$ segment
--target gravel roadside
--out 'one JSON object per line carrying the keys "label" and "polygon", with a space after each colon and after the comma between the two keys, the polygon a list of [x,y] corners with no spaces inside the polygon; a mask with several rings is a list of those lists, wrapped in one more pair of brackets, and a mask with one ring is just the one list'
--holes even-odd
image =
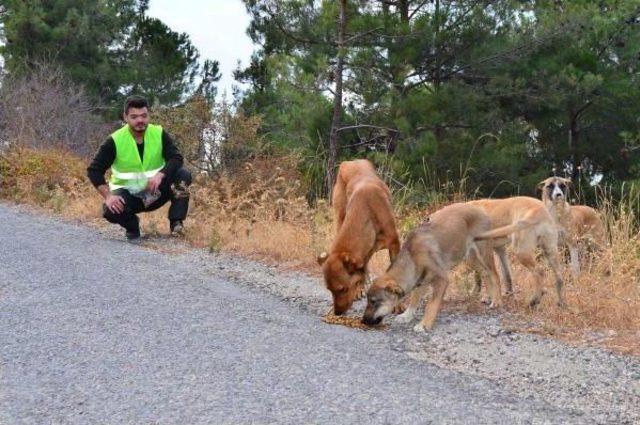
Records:
{"label": "gravel roadside", "polygon": [[[395,323],[389,319],[390,327],[386,330],[395,349],[414,359],[466,374],[491,380],[497,384],[529,399],[547,403],[558,408],[568,408],[583,412],[589,423],[640,424],[640,358],[616,354],[599,348],[574,346],[555,340],[532,334],[517,333],[502,324],[502,315],[493,313],[475,315],[447,312],[442,312],[434,329],[428,333],[418,334],[412,330],[414,323],[408,324]],[[221,272],[232,281],[247,287],[258,288],[321,317],[331,308],[331,297],[319,278],[299,273],[283,272],[256,262],[224,254],[212,256],[199,252],[192,259],[213,272]],[[360,315],[364,309],[364,301],[360,301],[349,315]]]}

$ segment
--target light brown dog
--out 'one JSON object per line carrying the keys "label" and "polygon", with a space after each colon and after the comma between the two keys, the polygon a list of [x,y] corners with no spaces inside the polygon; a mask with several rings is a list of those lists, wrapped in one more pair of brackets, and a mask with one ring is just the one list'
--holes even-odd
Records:
{"label": "light brown dog", "polygon": [[555,275],[557,297],[559,306],[565,306],[562,290],[563,285],[558,258],[558,234],[555,223],[542,201],[529,197],[521,196],[503,199],[484,199],[467,202],[479,207],[490,217],[493,230],[487,233],[486,237],[493,238],[493,247],[500,260],[505,277],[508,295],[513,293],[513,286],[510,268],[506,251],[506,245],[511,242],[517,260],[531,272],[534,278],[534,293],[529,302],[529,307],[534,307],[539,303],[543,293],[544,269],[536,262],[536,247],[540,247]]}
{"label": "light brown dog", "polygon": [[590,207],[582,205],[570,205],[567,200],[567,193],[571,183],[570,179],[558,177],[549,177],[538,184],[542,194],[542,200],[555,221],[558,228],[560,242],[567,246],[570,254],[570,262],[573,275],[577,276],[580,271],[580,254],[585,254],[587,249],[579,249],[591,242],[598,249],[604,248],[605,242],[605,235],[604,226],[598,212]]}
{"label": "light brown dog", "polygon": [[485,235],[491,228],[491,219],[479,208],[465,203],[456,203],[440,209],[430,216],[427,221],[412,231],[403,245],[398,256],[384,275],[376,279],[367,294],[368,301],[362,321],[369,325],[378,324],[386,316],[392,313],[399,300],[411,290],[409,304],[405,312],[397,318],[401,321],[410,321],[413,317],[418,303],[425,294],[429,283],[433,284],[433,295],[425,307],[424,317],[413,329],[418,332],[432,328],[449,282],[448,276],[450,269],[464,260],[469,260],[474,268],[487,274],[489,279],[489,292],[493,307],[501,305],[500,288],[490,241],[476,239]]}
{"label": "light brown dog", "polygon": [[385,183],[378,177],[372,164],[367,159],[341,162],[332,195],[332,201],[337,229],[336,236],[328,253],[323,253],[318,256],[318,262],[322,267],[326,286],[332,292],[335,314],[340,315],[347,311],[355,300],[362,294],[366,275],[366,267],[369,260],[376,251],[387,248],[392,261],[397,255],[400,245],[391,203],[391,194]]}

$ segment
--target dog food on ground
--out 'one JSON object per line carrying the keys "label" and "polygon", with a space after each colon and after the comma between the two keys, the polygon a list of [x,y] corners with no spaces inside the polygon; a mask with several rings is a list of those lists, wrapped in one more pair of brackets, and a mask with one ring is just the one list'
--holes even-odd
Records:
{"label": "dog food on ground", "polygon": [[347,327],[364,330],[370,330],[374,329],[379,330],[385,330],[388,326],[384,324],[373,326],[369,326],[361,322],[360,318],[347,316],[335,316],[332,312],[328,312],[322,319],[325,323],[345,326]]}

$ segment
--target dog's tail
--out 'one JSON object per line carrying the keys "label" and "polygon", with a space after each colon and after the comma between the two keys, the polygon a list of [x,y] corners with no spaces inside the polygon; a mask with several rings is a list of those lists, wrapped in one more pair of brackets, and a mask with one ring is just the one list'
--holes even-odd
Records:
{"label": "dog's tail", "polygon": [[494,239],[498,238],[505,237],[513,233],[518,231],[523,230],[536,224],[536,222],[525,220],[520,220],[515,223],[494,229],[490,231],[485,232],[475,236],[474,240],[478,241],[479,240]]}

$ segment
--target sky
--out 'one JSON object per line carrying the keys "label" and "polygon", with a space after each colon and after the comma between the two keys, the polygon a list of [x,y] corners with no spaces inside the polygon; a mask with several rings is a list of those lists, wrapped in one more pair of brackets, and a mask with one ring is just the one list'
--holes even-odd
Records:
{"label": "sky", "polygon": [[228,97],[232,95],[231,87],[234,83],[232,72],[237,66],[237,61],[240,60],[243,66],[247,66],[254,47],[246,32],[250,19],[241,0],[150,0],[148,15],[159,18],[174,31],[187,33],[190,37],[193,44],[200,52],[201,60],[208,59],[217,60],[220,64],[220,70],[222,77],[218,85],[218,93],[219,97],[226,90]]}

